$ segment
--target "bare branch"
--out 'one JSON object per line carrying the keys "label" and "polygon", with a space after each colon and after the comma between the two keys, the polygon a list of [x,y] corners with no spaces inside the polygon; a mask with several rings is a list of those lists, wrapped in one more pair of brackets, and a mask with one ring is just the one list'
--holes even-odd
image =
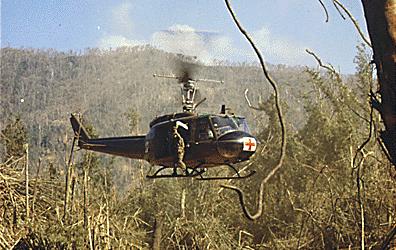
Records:
{"label": "bare branch", "polygon": [[[342,10],[346,13],[353,23],[358,31],[360,35],[366,44],[370,47],[372,47],[371,43],[370,42],[365,36],[359,25],[356,20],[344,5],[343,5],[337,0],[332,0],[333,3],[336,9],[341,16],[344,20],[346,19],[338,7],[338,6],[342,8]],[[324,4],[322,0],[318,0],[321,5],[323,8],[326,14],[326,21],[324,22],[328,22],[329,18],[329,15],[325,5]]]}
{"label": "bare branch", "polygon": [[252,106],[250,100],[248,98],[247,94],[249,90],[250,89],[246,89],[245,92],[245,98],[248,104],[249,108],[251,108],[257,110],[262,111],[263,109],[256,107]]}
{"label": "bare branch", "polygon": [[67,212],[68,203],[69,197],[70,187],[71,181],[72,175],[71,177],[72,165],[72,160],[73,152],[75,144],[77,138],[75,136],[72,143],[72,145],[69,160],[67,163],[66,178],[65,196],[64,209],[64,213],[63,218],[66,218]]}
{"label": "bare branch", "polygon": [[326,21],[324,22],[328,22],[329,18],[328,12],[327,9],[322,0],[318,0],[322,6],[325,12],[326,16]]}
{"label": "bare branch", "polygon": [[369,152],[368,154],[363,154],[365,153],[361,152],[363,157],[360,162],[359,166],[358,167],[356,181],[357,181],[357,185],[358,203],[360,208],[361,222],[361,243],[362,249],[365,249],[365,224],[364,209],[361,194],[361,183],[360,185],[361,179],[360,174],[360,170],[366,157],[373,152]]}
{"label": "bare branch", "polygon": [[270,76],[268,71],[266,67],[262,56],[259,50],[244,28],[242,27],[235,14],[229,2],[229,0],[225,0],[226,5],[234,21],[241,32],[247,39],[256,53],[258,57],[263,70],[265,76],[273,88],[275,97],[275,103],[281,128],[282,138],[280,156],[277,166],[271,171],[265,179],[263,179],[260,185],[258,203],[258,210],[255,215],[251,215],[247,209],[244,201],[244,197],[242,191],[235,187],[227,185],[221,185],[222,187],[234,190],[238,193],[241,205],[244,213],[249,220],[254,220],[260,217],[262,213],[262,204],[264,189],[266,183],[281,167],[285,157],[286,145],[286,130],[280,103],[280,98],[278,88],[274,80]]}
{"label": "bare branch", "polygon": [[327,69],[328,70],[332,72],[337,74],[337,72],[335,72],[334,68],[331,67],[327,65],[324,65],[320,58],[313,52],[307,49],[306,48],[306,52],[311,55],[314,56],[314,57],[317,61],[319,65],[320,66]]}
{"label": "bare branch", "polygon": [[[250,166],[254,163],[252,162],[250,162],[250,163],[246,165],[237,172],[239,173],[236,173],[232,176],[234,177],[239,176],[237,175],[244,171]],[[221,188],[218,192],[219,195],[222,191],[224,189],[222,188]],[[229,180],[226,181],[229,182],[233,179],[229,179]]]}
{"label": "bare branch", "polygon": [[339,8],[335,2],[334,0],[333,2],[334,6],[342,18],[343,19],[345,20],[346,19]]}
{"label": "bare branch", "polygon": [[352,168],[353,171],[356,167],[355,166],[356,160],[358,156],[358,155],[360,152],[363,156],[364,154],[362,150],[364,150],[363,149],[371,139],[372,138],[374,122],[373,119],[373,108],[371,105],[370,117],[369,126],[370,124],[369,130],[369,134],[367,139],[361,144],[357,150],[353,159]]}
{"label": "bare branch", "polygon": [[26,218],[29,219],[29,145],[27,144],[25,144],[25,151],[26,155],[25,166],[25,181],[26,199]]}
{"label": "bare branch", "polygon": [[[362,38],[366,44],[370,47],[372,47],[371,43],[365,36],[359,25],[352,15],[345,6],[341,4],[338,0],[333,0],[333,2],[337,8],[337,5],[341,7],[345,12],[351,20],[355,26],[359,33]],[[341,13],[339,10],[340,15],[345,19]],[[337,9],[338,11],[338,8]]]}

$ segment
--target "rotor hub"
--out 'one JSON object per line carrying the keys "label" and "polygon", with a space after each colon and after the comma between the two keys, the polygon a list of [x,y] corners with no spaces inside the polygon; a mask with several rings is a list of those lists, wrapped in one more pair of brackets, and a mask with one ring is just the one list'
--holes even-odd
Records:
{"label": "rotor hub", "polygon": [[197,82],[193,80],[187,80],[189,81],[185,83],[181,83],[182,105],[184,113],[185,112],[192,112],[194,109],[194,103],[195,95],[197,88]]}

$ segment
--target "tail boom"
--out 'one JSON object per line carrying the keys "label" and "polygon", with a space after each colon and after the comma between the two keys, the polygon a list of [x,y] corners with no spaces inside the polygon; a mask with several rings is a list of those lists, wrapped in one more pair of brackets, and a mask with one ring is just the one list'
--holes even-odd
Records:
{"label": "tail boom", "polygon": [[131,158],[136,159],[144,159],[145,140],[145,136],[134,136],[120,137],[98,138],[91,138],[88,134],[83,126],[76,116],[75,114],[71,114],[71,123],[74,131],[75,137],[78,141],[78,145],[80,148],[109,154]]}

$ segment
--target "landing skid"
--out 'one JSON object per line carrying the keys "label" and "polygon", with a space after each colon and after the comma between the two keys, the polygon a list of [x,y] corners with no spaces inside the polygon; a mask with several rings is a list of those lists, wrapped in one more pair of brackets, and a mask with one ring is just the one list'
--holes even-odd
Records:
{"label": "landing skid", "polygon": [[245,175],[240,175],[238,171],[230,164],[225,165],[227,166],[234,170],[235,171],[235,175],[234,176],[230,176],[208,177],[204,177],[201,175],[200,174],[200,178],[195,178],[198,180],[225,180],[240,179],[244,179],[249,177],[256,173],[256,171],[255,170],[251,170],[249,174]]}
{"label": "landing skid", "polygon": [[236,176],[229,176],[211,177],[203,177],[201,174],[199,178],[196,178],[196,180],[227,180],[244,179],[250,177],[257,172],[255,170],[251,170],[249,174],[241,176],[238,172],[238,175]]}
{"label": "landing skid", "polygon": [[161,172],[165,170],[165,169],[169,169],[172,167],[163,167],[159,169],[152,175],[146,175],[147,178],[155,179],[156,178],[174,178],[179,177],[177,178],[184,177],[195,177],[199,175],[199,176],[207,170],[205,169],[201,169],[198,171],[197,169],[193,169],[193,171],[189,174],[184,174],[186,173],[180,174],[176,173],[178,172],[174,172],[171,174],[158,174]]}
{"label": "landing skid", "polygon": [[171,174],[159,174],[163,171],[167,169],[174,169],[170,167],[163,167],[157,170],[154,174],[145,176],[148,178],[154,179],[159,178],[170,178],[191,177],[197,177],[196,180],[229,180],[244,179],[250,177],[257,172],[255,170],[251,170],[248,174],[244,175],[240,175],[238,171],[232,165],[228,164],[226,165],[231,168],[235,171],[235,175],[233,176],[223,176],[205,177],[201,175],[205,172],[206,172],[206,168],[198,170],[198,167],[194,168],[190,174],[179,174],[175,171]]}

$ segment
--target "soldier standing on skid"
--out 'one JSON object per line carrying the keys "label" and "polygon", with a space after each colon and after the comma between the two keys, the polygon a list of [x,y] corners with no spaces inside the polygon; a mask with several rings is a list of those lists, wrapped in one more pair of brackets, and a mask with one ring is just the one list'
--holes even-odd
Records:
{"label": "soldier standing on skid", "polygon": [[173,137],[172,135],[173,141],[173,146],[175,147],[176,155],[174,159],[174,167],[175,167],[174,171],[176,172],[176,168],[179,167],[188,175],[189,173],[186,166],[183,161],[185,150],[184,151],[185,146],[184,141],[180,134],[178,132],[178,125],[175,125],[173,128]]}

